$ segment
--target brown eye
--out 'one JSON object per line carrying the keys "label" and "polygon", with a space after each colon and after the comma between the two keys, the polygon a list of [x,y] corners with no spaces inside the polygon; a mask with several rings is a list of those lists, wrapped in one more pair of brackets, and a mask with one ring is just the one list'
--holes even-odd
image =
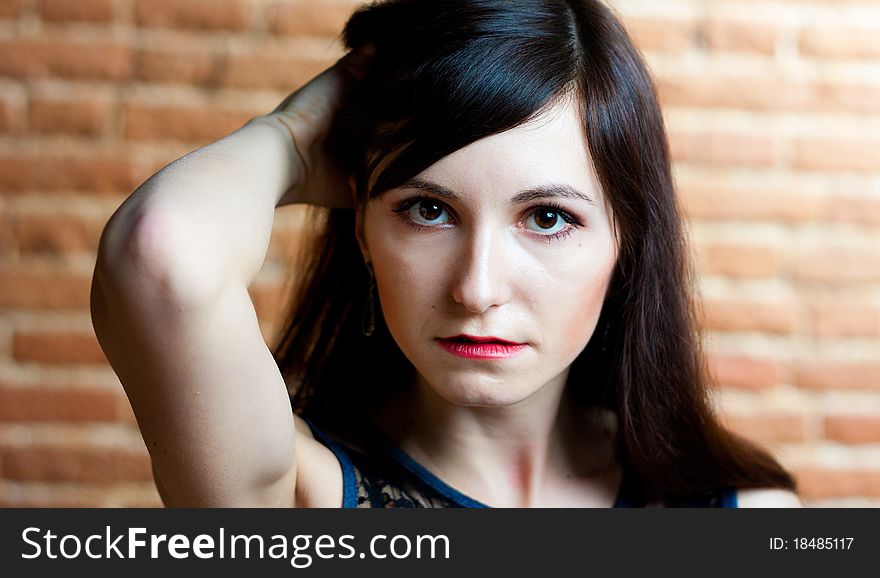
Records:
{"label": "brown eye", "polygon": [[444,228],[448,225],[452,224],[454,220],[444,203],[425,197],[414,197],[404,201],[396,208],[391,210],[396,213],[403,223],[419,230],[425,227],[436,228]]}
{"label": "brown eye", "polygon": [[558,220],[558,214],[554,211],[544,209],[540,209],[535,212],[535,223],[540,227],[546,229],[552,228]]}
{"label": "brown eye", "polygon": [[[552,207],[538,207],[530,212],[526,221],[528,228],[549,238],[553,238],[557,234],[563,231],[571,229],[573,221],[566,213],[559,209]],[[530,223],[535,223],[533,227]]]}
{"label": "brown eye", "polygon": [[452,221],[444,204],[429,198],[418,198],[406,202],[399,208],[394,211],[400,213],[407,221],[417,225],[445,225]]}
{"label": "brown eye", "polygon": [[443,212],[443,208],[438,205],[437,203],[429,201],[422,201],[417,205],[419,214],[420,217],[428,221],[433,221],[441,216]]}

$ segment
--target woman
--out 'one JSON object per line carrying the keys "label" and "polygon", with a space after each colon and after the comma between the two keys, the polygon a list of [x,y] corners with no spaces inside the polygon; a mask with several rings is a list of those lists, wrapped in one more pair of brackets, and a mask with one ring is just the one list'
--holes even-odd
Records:
{"label": "woman", "polygon": [[[765,451],[721,428],[707,399],[707,382],[691,305],[686,247],[673,189],[666,136],[654,89],[639,55],[614,16],[596,1],[404,0],[380,3],[354,13],[343,34],[351,54],[284,101],[274,112],[166,167],[137,190],[114,215],[102,239],[93,292],[93,317],[99,339],[129,395],[151,457],[162,500],[169,506],[290,505],[298,507],[613,506],[799,506],[793,478]],[[324,206],[312,215],[317,228],[286,329],[272,359],[263,342],[246,289],[263,263],[275,207],[289,202]]]}

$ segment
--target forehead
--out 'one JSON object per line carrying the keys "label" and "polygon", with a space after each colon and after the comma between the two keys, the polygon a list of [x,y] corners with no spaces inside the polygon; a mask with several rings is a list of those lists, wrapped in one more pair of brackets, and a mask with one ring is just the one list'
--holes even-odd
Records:
{"label": "forehead", "polygon": [[511,192],[550,182],[570,184],[597,199],[601,196],[588,150],[582,121],[574,99],[565,98],[530,121],[505,132],[486,137],[452,153],[422,172],[419,176],[444,185],[467,195],[508,197]]}

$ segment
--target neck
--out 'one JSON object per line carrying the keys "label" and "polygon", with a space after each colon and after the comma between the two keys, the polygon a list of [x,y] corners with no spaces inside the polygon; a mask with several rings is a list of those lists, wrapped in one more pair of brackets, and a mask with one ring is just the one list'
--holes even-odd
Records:
{"label": "neck", "polygon": [[[527,399],[515,404],[501,407],[461,406],[448,402],[419,376],[410,388],[373,412],[373,421],[394,443],[433,473],[466,495],[490,505],[521,507],[541,506],[554,496],[569,496],[579,488],[585,488],[588,496],[590,481],[598,487],[612,481],[611,500],[616,493],[616,465],[613,454],[614,426],[607,414],[579,406],[566,392],[567,370]],[[600,492],[596,496],[598,503],[609,498]]]}

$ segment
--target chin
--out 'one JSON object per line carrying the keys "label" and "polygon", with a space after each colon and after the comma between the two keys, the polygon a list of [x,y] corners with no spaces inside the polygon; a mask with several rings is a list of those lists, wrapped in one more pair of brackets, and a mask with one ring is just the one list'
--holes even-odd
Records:
{"label": "chin", "polygon": [[526,399],[535,392],[534,388],[525,388],[503,383],[493,379],[482,378],[471,375],[458,377],[453,379],[448,376],[444,379],[434,380],[427,380],[428,384],[435,393],[453,405],[473,407],[506,407],[514,405]]}

